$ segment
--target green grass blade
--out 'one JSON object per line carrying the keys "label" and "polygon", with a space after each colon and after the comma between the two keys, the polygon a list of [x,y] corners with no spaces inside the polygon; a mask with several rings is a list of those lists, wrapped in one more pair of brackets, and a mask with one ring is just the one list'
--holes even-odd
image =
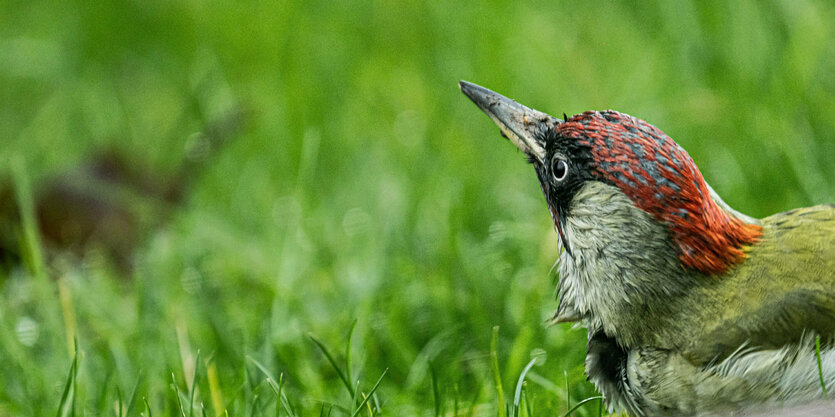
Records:
{"label": "green grass blade", "polygon": [[276,392],[275,390],[276,396],[276,403],[275,416],[280,417],[282,392],[283,389],[284,377],[283,371],[279,376],[278,386]]}
{"label": "green grass blade", "polygon": [[583,400],[579,402],[569,409],[563,416],[563,417],[567,417],[569,416],[580,407],[585,404],[592,401],[597,400],[602,400],[603,396],[593,396],[595,397],[590,397]]}
{"label": "green grass blade", "polygon": [[533,413],[531,401],[529,401],[528,397],[528,393],[527,384],[524,384],[523,399],[525,404],[525,408],[527,417],[530,417],[534,415]]}
{"label": "green grass blade", "polygon": [[296,417],[295,411],[286,396],[282,391],[283,383],[284,382],[283,373],[280,375],[279,384],[276,384],[275,380],[267,368],[254,358],[247,356],[247,359],[253,363],[267,378],[267,382],[279,398],[281,399],[281,403],[290,417]]}
{"label": "green grass blade", "polygon": [[358,320],[354,319],[352,323],[349,331],[347,340],[345,358],[346,356],[346,367],[345,372],[347,381],[352,381],[351,368],[351,348],[354,331],[356,327]]}
{"label": "green grass blade", "polygon": [[821,352],[820,347],[820,335],[816,335],[815,347],[816,351],[816,357],[819,374],[820,382],[822,390],[822,395],[825,400],[828,399],[828,395],[825,380],[823,375],[822,366]]}
{"label": "green grass blade", "polygon": [[181,417],[186,417],[186,416],[180,395],[180,391],[178,386],[177,385],[176,378],[173,371],[172,373],[171,371],[172,384],[172,388],[174,389]]}
{"label": "green grass blade", "polygon": [[322,342],[315,338],[311,333],[307,335],[316,345],[322,352],[328,360],[333,368],[339,376],[339,378],[348,390],[348,392],[353,398],[355,394],[356,396],[356,391],[354,391],[354,387],[351,386],[351,382],[345,374],[339,367],[336,363],[336,361]]}
{"label": "green grass blade", "polygon": [[66,382],[64,390],[59,404],[57,416],[62,417],[75,416],[74,412],[76,388],[76,382],[78,362],[78,352],[76,347],[76,352],[74,356]]}
{"label": "green grass blade", "polygon": [[381,408],[381,403],[380,403],[378,395],[375,393],[371,395],[371,406],[376,410],[380,410]]}
{"label": "green grass blade", "polygon": [[325,401],[317,401],[319,402],[323,405],[327,406],[329,409],[327,414],[331,414],[334,409],[335,409],[341,413],[347,415],[351,413],[351,409],[348,409],[343,406],[329,402]]}
{"label": "green grass blade", "polygon": [[476,406],[481,395],[483,387],[483,384],[480,383],[476,390],[474,391],[473,396],[470,402],[470,407],[468,415],[469,417],[473,417],[475,416],[475,412]]}
{"label": "green grass blade", "polygon": [[352,417],[356,417],[362,410],[362,409],[377,389],[384,377],[390,369],[386,368],[368,394],[364,396],[362,403],[358,406],[352,415]]}
{"label": "green grass blade", "polygon": [[252,401],[251,406],[251,408],[250,417],[255,417],[256,413],[258,409],[259,395],[255,394]]}
{"label": "green grass blade", "polygon": [[[109,414],[111,403],[109,395],[110,388],[115,384],[112,383],[113,369],[106,370],[105,379],[101,383],[99,391],[97,395],[96,407],[95,408],[97,415]],[[121,393],[118,385],[114,388],[116,389],[118,406],[119,410],[118,411],[117,417],[122,417],[124,414],[124,408],[122,402]]]}
{"label": "green grass blade", "polygon": [[597,415],[598,417],[602,417],[603,413],[604,405],[604,401],[602,395],[598,404],[598,410]]}
{"label": "green grass blade", "polygon": [[352,396],[349,408],[353,408],[357,403],[359,400],[360,395],[362,394],[359,389],[360,382],[361,381],[357,380],[354,390],[355,395]]}
{"label": "green grass blade", "polygon": [[315,338],[312,334],[308,334],[308,336],[316,345],[322,352],[328,360],[331,365],[337,373],[352,398],[356,395],[356,391],[355,391],[345,373],[341,370],[333,357],[329,352],[322,342]]}
{"label": "green grass blade", "polygon": [[454,388],[454,392],[453,413],[453,417],[458,417],[459,401],[459,390],[458,385],[456,382],[453,387]]}
{"label": "green grass blade", "polygon": [[137,376],[137,378],[133,388],[131,392],[130,398],[126,409],[125,410],[125,416],[130,415],[135,403],[142,374],[142,371],[140,370]]}
{"label": "green grass blade", "polygon": [[143,397],[143,401],[146,407],[147,413],[148,411],[148,417],[152,417],[152,412],[149,404],[146,397]]}
{"label": "green grass blade", "polygon": [[568,380],[567,371],[564,371],[565,390],[566,406],[567,410],[572,410],[571,404],[570,389],[569,383]]}
{"label": "green grass blade", "polygon": [[429,366],[432,386],[434,405],[434,417],[440,417],[441,413],[441,401],[436,373],[433,365],[430,361]]}
{"label": "green grass blade", "polygon": [[194,370],[192,376],[191,391],[189,394],[189,417],[193,417],[193,410],[194,398],[196,390],[196,387],[199,371],[200,362],[199,364],[200,352],[198,348],[195,358]]}
{"label": "green grass blade", "polygon": [[498,417],[506,417],[506,410],[503,390],[498,360],[497,346],[498,342],[499,326],[494,326],[492,334],[490,354],[491,361],[491,365],[497,392],[497,399]]}
{"label": "green grass blade", "polygon": [[118,417],[122,417],[124,416],[123,409],[123,403],[121,391],[119,387],[118,386],[116,387],[117,403],[118,407],[117,411],[117,415]]}
{"label": "green grass blade", "polygon": [[525,367],[519,377],[516,387],[514,397],[513,405],[514,415],[518,415],[518,411],[521,398],[522,386],[525,379],[526,375],[529,371],[536,363],[538,358],[533,358]]}
{"label": "green grass blade", "polygon": [[[327,403],[322,403],[319,416],[322,417],[328,417],[332,413],[333,407],[334,409],[333,404]],[[325,408],[327,405],[327,413],[325,413]]]}
{"label": "green grass blade", "polygon": [[32,275],[40,279],[44,279],[46,270],[37,220],[33,193],[29,177],[26,172],[25,162],[22,157],[12,158],[11,168],[17,201],[22,227],[21,252],[25,264]]}

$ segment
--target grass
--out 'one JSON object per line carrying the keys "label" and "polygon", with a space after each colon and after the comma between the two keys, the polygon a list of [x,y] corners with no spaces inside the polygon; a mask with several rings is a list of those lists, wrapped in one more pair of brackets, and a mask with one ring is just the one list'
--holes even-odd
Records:
{"label": "grass", "polygon": [[[651,121],[686,147],[716,190],[735,208],[755,216],[833,200],[835,189],[835,60],[835,9],[830,2],[561,2],[425,2],[421,1],[196,3],[114,1],[94,6],[80,1],[61,2],[0,2],[0,170],[17,191],[24,221],[20,236],[25,262],[0,278],[0,415],[291,416],[321,415],[598,416],[597,394],[583,377],[584,331],[542,324],[556,306],[550,269],[556,257],[555,237],[533,173],[492,124],[456,88],[458,79],[474,81],[554,115],[611,107]],[[247,114],[245,124],[229,133],[235,139],[209,163],[189,171],[191,188],[183,203],[140,235],[130,272],[122,271],[102,247],[90,247],[80,258],[45,248],[32,215],[31,200],[51,177],[65,175],[97,149],[110,146],[127,154],[148,172],[164,176],[178,171],[203,136],[237,113]]]}

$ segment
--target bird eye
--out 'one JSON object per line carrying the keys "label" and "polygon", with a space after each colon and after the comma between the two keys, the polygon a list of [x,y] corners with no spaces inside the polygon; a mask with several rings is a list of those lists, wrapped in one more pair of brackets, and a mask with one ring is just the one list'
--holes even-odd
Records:
{"label": "bird eye", "polygon": [[562,181],[567,177],[568,171],[568,166],[566,161],[561,159],[557,159],[552,162],[551,170],[554,180],[558,181]]}

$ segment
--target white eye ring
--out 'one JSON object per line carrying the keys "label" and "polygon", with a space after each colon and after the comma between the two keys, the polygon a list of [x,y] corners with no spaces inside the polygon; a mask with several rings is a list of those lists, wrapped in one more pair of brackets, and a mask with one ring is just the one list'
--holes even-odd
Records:
{"label": "white eye ring", "polygon": [[560,159],[555,162],[557,163],[552,163],[552,177],[557,181],[563,181],[567,177],[568,173],[568,163],[564,160]]}

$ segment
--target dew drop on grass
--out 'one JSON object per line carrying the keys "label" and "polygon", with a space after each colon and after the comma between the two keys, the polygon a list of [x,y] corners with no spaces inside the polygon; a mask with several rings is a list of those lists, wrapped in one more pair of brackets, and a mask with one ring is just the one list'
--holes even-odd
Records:
{"label": "dew drop on grass", "polygon": [[37,322],[28,316],[24,316],[19,319],[16,327],[16,331],[18,339],[23,345],[30,347],[36,343],[39,335],[39,327]]}
{"label": "dew drop on grass", "polygon": [[276,225],[281,226],[294,225],[298,223],[301,217],[302,209],[300,202],[293,196],[284,196],[278,198],[273,205],[273,219]]}
{"label": "dew drop on grass", "polygon": [[194,268],[190,267],[183,271],[180,278],[181,284],[183,288],[186,292],[190,294],[194,294],[199,291],[202,283],[202,277],[199,271]]}
{"label": "dew drop on grass", "polygon": [[189,135],[185,145],[186,157],[193,161],[200,161],[205,159],[211,152],[211,143],[208,137],[202,132],[196,132]]}
{"label": "dew drop on grass", "polygon": [[543,365],[546,362],[547,358],[547,351],[541,348],[534,348],[530,353],[531,360],[532,359],[536,359],[536,365],[539,366]]}
{"label": "dew drop on grass", "polygon": [[507,234],[507,228],[504,223],[500,222],[493,222],[489,228],[489,238],[491,242],[497,243],[501,242],[506,238]]}
{"label": "dew drop on grass", "polygon": [[366,212],[359,208],[353,208],[348,210],[343,218],[343,227],[347,236],[352,237],[364,234],[370,226],[371,222],[371,217]]}

